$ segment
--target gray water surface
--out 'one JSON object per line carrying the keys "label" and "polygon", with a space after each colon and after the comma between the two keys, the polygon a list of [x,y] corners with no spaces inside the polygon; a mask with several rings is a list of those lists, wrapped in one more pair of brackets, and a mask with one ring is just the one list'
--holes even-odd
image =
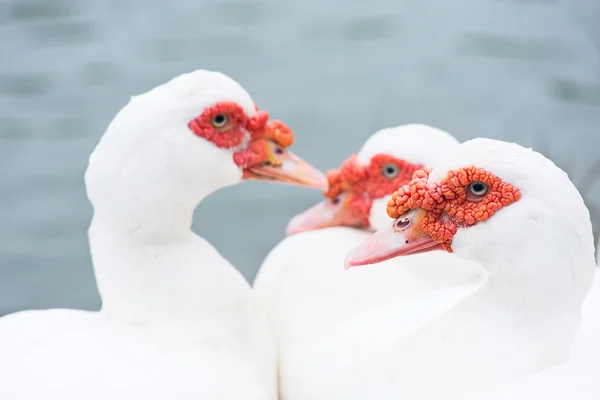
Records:
{"label": "gray water surface", "polygon": [[[98,309],[99,300],[91,267],[86,232],[92,211],[85,195],[83,176],[89,155],[115,113],[125,105],[131,95],[141,93],[181,73],[200,68],[221,70],[239,81],[271,116],[286,121],[296,132],[294,151],[321,169],[335,167],[379,128],[418,121],[445,129],[462,140],[482,136],[514,141],[541,151],[570,173],[597,219],[600,210],[598,174],[585,175],[600,156],[600,3],[595,0],[457,0],[289,1],[199,0],[169,1],[147,0],[4,0],[0,5],[0,290],[0,314],[28,308],[72,307]],[[320,199],[317,191],[253,182],[220,191],[199,206],[194,227],[251,280],[265,255],[282,238],[288,218]]]}

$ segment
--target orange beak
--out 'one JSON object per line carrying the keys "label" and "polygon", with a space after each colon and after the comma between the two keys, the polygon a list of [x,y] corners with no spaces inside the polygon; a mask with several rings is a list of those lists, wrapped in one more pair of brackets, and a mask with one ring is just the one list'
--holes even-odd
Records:
{"label": "orange beak", "polygon": [[382,262],[396,257],[414,254],[418,254],[442,249],[442,245],[434,240],[421,229],[421,221],[428,211],[420,209],[414,209],[399,217],[387,228],[376,232],[364,242],[348,254],[346,258],[345,265],[346,269],[358,266],[373,264]]}
{"label": "orange beak", "polygon": [[368,225],[368,221],[352,212],[349,206],[350,197],[348,193],[343,193],[333,199],[327,199],[317,204],[292,218],[287,227],[287,234],[290,235],[306,231],[319,229],[336,226],[346,226],[359,227]]}
{"label": "orange beak", "polygon": [[259,180],[285,183],[300,186],[318,189],[325,192],[328,188],[328,182],[326,176],[319,170],[270,139],[263,138],[253,140],[251,144],[254,152],[263,155],[261,164],[247,167],[244,171],[243,179],[252,180]]}

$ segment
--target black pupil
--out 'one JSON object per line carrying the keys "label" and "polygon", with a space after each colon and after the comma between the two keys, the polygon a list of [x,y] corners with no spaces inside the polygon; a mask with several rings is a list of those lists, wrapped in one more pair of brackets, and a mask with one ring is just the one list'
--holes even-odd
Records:
{"label": "black pupil", "polygon": [[395,172],[395,168],[391,166],[388,166],[386,169],[386,173],[389,175],[393,175]]}
{"label": "black pupil", "polygon": [[275,151],[275,152],[277,155],[281,155],[285,152],[284,151],[281,147],[277,147]]}
{"label": "black pupil", "polygon": [[483,184],[479,183],[477,183],[473,185],[473,191],[477,193],[480,192],[484,191],[484,189]]}
{"label": "black pupil", "polygon": [[339,197],[336,197],[332,199],[332,204],[335,205],[339,204],[340,200]]}
{"label": "black pupil", "polygon": [[225,122],[225,116],[223,114],[219,114],[214,117],[214,122],[217,124],[221,124]]}

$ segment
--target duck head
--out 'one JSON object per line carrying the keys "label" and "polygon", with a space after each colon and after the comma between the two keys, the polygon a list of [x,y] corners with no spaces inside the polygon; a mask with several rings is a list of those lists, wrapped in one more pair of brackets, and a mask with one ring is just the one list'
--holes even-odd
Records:
{"label": "duck head", "polygon": [[385,206],[390,195],[399,187],[409,182],[414,172],[432,163],[443,152],[459,145],[459,141],[446,132],[423,124],[411,124],[379,130],[368,139],[358,153],[351,156],[343,162],[340,168],[326,172],[330,188],[325,194],[326,199],[293,218],[287,226],[288,235],[305,231],[336,226],[346,226],[367,229],[378,229],[386,226],[389,220],[385,211]]}
{"label": "duck head", "polygon": [[541,154],[512,143],[480,138],[465,142],[444,154],[430,169],[416,171],[411,182],[398,188],[389,199],[386,210],[390,219],[387,226],[374,234],[346,256],[346,268],[377,263],[395,257],[434,251],[452,252],[461,257],[481,263],[493,277],[511,277],[511,285],[528,277],[544,280],[551,276],[569,276],[580,289],[578,293],[586,293],[593,271],[593,239],[589,214],[581,196],[566,174]]}
{"label": "duck head", "polygon": [[285,183],[326,190],[328,181],[321,172],[290,152],[288,148],[293,142],[293,134],[289,127],[280,121],[271,121],[267,112],[258,108],[248,93],[235,81],[222,73],[204,70],[198,70],[177,77],[139,96],[134,96],[113,120],[91,156],[85,178],[89,197],[95,207],[124,200],[128,196],[131,201],[143,202],[166,195],[183,203],[198,203],[205,195],[223,187],[235,184],[243,180],[259,180]]}

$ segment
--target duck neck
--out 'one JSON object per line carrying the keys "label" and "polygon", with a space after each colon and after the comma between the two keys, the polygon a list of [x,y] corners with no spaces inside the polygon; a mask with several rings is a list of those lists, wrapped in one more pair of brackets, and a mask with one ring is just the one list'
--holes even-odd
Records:
{"label": "duck neck", "polygon": [[235,269],[230,266],[208,242],[191,232],[192,215],[197,202],[185,201],[183,196],[172,196],[173,200],[162,197],[145,197],[143,202],[134,204],[121,201],[96,207],[89,231],[90,248],[99,292],[102,299],[102,312],[113,317],[135,323],[197,321],[205,322],[207,318],[217,318],[216,311],[222,312],[238,299],[237,293],[248,285]]}
{"label": "duck neck", "polygon": [[572,313],[581,305],[577,300],[577,289],[571,272],[575,267],[570,265],[570,260],[554,258],[550,260],[546,257],[540,257],[543,249],[538,249],[536,257],[527,257],[527,254],[519,253],[519,260],[510,256],[487,264],[488,270],[491,271],[485,289],[486,296],[508,307],[514,306],[513,312],[521,314],[529,314],[531,318],[544,317],[546,312],[550,317],[561,312]]}
{"label": "duck neck", "polygon": [[[169,189],[163,188],[170,195],[165,195],[158,191],[149,190],[153,185],[146,185],[136,189],[135,194],[132,198],[123,198],[126,196],[114,196],[108,197],[100,204],[95,204],[91,230],[102,225],[103,229],[128,237],[126,239],[142,245],[154,245],[162,243],[168,243],[183,240],[190,234],[194,210],[200,201],[209,195],[212,191],[207,190],[200,193],[194,198],[181,194],[173,193],[174,188]],[[93,247],[95,243],[89,243]]]}
{"label": "duck neck", "polygon": [[578,250],[573,248],[567,251],[547,237],[540,236],[523,243],[514,243],[511,249],[491,246],[486,247],[483,264],[489,273],[488,282],[462,305],[461,310],[474,317],[473,321],[494,321],[500,325],[493,326],[493,330],[505,330],[515,346],[537,353],[540,357],[551,356],[549,350],[556,349],[562,356],[571,343],[579,327],[581,304],[577,279],[574,278],[574,271],[580,268],[581,259],[577,257],[569,257],[569,252]]}
{"label": "duck neck", "polygon": [[561,213],[543,203],[523,199],[511,206],[511,213],[498,213],[494,215],[494,231],[490,231],[489,226],[483,223],[467,228],[467,232],[457,243],[460,253],[482,264],[489,274],[488,284],[484,288],[487,297],[507,306],[512,305],[514,314],[526,314],[531,320],[556,317],[561,319],[565,315],[579,315],[580,309],[594,275],[593,250],[590,239],[591,231],[589,224],[576,223],[571,215]]}

